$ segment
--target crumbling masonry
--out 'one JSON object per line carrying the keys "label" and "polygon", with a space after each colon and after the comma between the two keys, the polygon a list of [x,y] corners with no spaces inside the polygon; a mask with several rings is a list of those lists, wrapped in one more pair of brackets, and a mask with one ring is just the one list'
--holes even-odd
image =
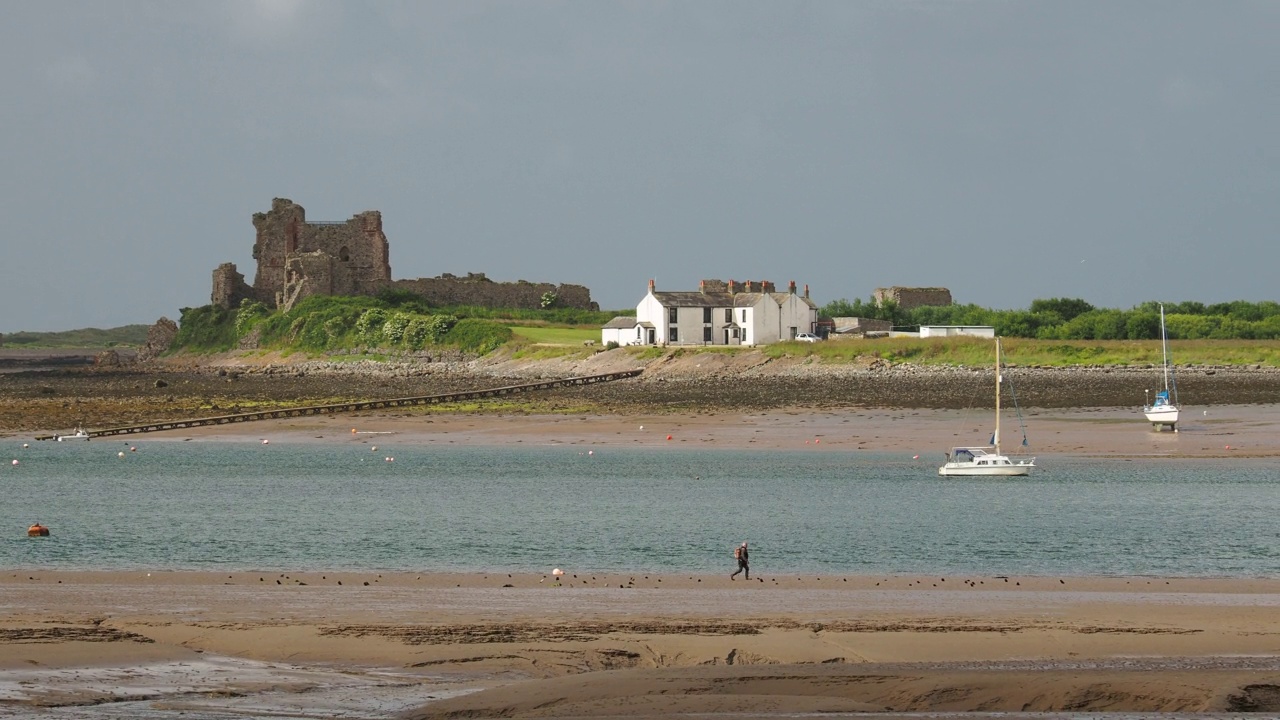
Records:
{"label": "crumbling masonry", "polygon": [[248,284],[232,262],[219,265],[213,272],[211,301],[229,309],[249,298],[286,311],[304,297],[315,295],[375,295],[387,288],[404,289],[419,295],[435,306],[466,305],[531,309],[542,307],[546,294],[555,295],[555,306],[597,310],[586,286],[527,282],[499,283],[488,280],[482,273],[470,273],[464,279],[447,274],[434,278],[392,281],[387,239],[383,232],[380,211],[364,211],[343,222],[307,222],[304,208],[290,200],[276,198],[269,213],[255,213],[252,220],[257,233],[252,256],[258,263],[253,285]]}

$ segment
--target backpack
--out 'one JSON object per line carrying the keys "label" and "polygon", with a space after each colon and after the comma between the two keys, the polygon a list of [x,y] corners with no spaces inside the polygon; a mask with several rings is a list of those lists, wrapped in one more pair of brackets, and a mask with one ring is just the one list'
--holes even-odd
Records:
{"label": "backpack", "polygon": [[742,550],[741,546],[734,548],[733,555],[735,559],[741,559],[742,554]]}

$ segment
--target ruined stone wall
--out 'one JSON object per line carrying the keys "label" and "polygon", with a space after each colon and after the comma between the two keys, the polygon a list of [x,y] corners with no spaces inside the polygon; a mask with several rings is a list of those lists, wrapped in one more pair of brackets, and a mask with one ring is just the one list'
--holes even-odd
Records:
{"label": "ruined stone wall", "polygon": [[388,241],[382,231],[381,214],[376,211],[368,211],[355,216],[343,223],[305,224],[297,252],[324,252],[333,258],[331,295],[366,295],[375,292],[377,288],[391,280]]}
{"label": "ruined stone wall", "polygon": [[237,271],[235,264],[231,263],[222,263],[213,272],[211,303],[226,308],[238,307],[244,299],[256,298],[256,294],[253,288],[246,283],[243,275]]}
{"label": "ruined stone wall", "polygon": [[952,304],[952,298],[949,289],[936,287],[926,288],[912,288],[895,286],[887,288],[878,288],[874,291],[873,298],[877,304],[881,304],[888,300],[895,302],[904,311],[923,306],[947,306]]}
{"label": "ruined stone wall", "polygon": [[598,305],[590,299],[590,290],[584,286],[567,284],[533,283],[525,281],[507,282],[495,282],[486,278],[483,274],[471,274],[465,279],[446,274],[435,278],[421,278],[414,280],[398,280],[389,284],[393,288],[408,290],[421,296],[433,305],[471,305],[492,307],[532,309],[540,308],[544,292],[552,292],[557,296],[555,307],[564,307],[598,311]]}
{"label": "ruined stone wall", "polygon": [[350,292],[334,293],[334,258],[322,251],[292,254],[286,262],[284,287],[274,299],[277,307],[287,310],[299,301],[312,295],[359,294]]}
{"label": "ruined stone wall", "polygon": [[595,310],[599,308],[590,298],[590,291],[585,286],[527,282],[495,283],[481,274],[469,274],[465,279],[446,274],[436,278],[392,281],[389,260],[389,244],[383,232],[380,212],[368,210],[342,222],[307,222],[304,208],[288,199],[275,198],[270,211],[252,215],[256,234],[253,255],[258,268],[252,285],[247,285],[233,263],[225,263],[214,270],[212,301],[224,307],[237,307],[246,297],[286,310],[301,299],[313,295],[375,295],[387,286],[416,292],[435,305],[477,305],[490,307],[541,308],[544,293],[556,294],[555,306]]}
{"label": "ruined stone wall", "polygon": [[381,213],[367,210],[343,222],[307,223],[304,208],[288,199],[275,198],[270,212],[253,214],[253,223],[257,233],[253,253],[258,266],[253,285],[254,296],[267,302],[277,302],[280,297],[298,295],[298,288],[286,287],[290,282],[287,271],[290,259],[301,254],[324,253],[332,258],[323,284],[329,288],[328,294],[351,295],[369,295],[391,279],[388,242],[382,231]]}

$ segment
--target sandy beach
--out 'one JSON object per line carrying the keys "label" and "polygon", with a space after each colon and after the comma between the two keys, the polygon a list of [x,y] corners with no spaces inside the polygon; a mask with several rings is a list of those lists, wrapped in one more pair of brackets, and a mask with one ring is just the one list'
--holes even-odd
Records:
{"label": "sandy beach", "polygon": [[[991,430],[989,412],[927,409],[856,409],[823,411],[797,408],[747,412],[719,412],[644,414],[551,414],[431,413],[418,410],[339,416],[316,416],[158,432],[135,436],[139,442],[158,440],[268,439],[295,442],[342,440],[383,444],[535,445],[658,446],[759,449],[903,452],[938,457],[954,445],[984,444]],[[1028,446],[1021,448],[1022,431],[1006,417],[1003,433],[1006,447],[1020,454],[1131,457],[1280,457],[1280,408],[1272,405],[1225,405],[1199,409],[1181,423],[1179,432],[1155,432],[1135,408],[1080,408],[1024,410]]]}
{"label": "sandy beach", "polygon": [[[632,574],[551,576],[545,568],[521,574],[425,574],[129,571],[75,572],[27,568],[0,571],[0,713],[112,702],[176,712],[294,713],[307,717],[667,717],[679,713],[765,717],[788,713],[862,713],[865,718],[907,712],[1068,712],[1197,713],[1280,712],[1280,579],[1011,577],[801,576],[753,575],[749,582],[718,576]],[[553,444],[886,452],[938,454],[981,433],[986,417],[958,411],[865,409],[823,412],[797,409],[749,413],[718,412],[633,415],[526,415],[398,413],[311,417],[142,435],[128,442],[247,441],[397,444]],[[1211,407],[1185,422],[1179,433],[1155,432],[1131,409],[1032,409],[1026,415],[1031,451],[1048,467],[1055,455],[1268,459],[1280,455],[1276,408],[1267,404]]]}
{"label": "sandy beach", "polygon": [[723,576],[527,574],[437,574],[194,572],[51,572],[23,570],[0,576],[0,709],[147,699],[170,708],[234,707],[236,698],[270,695],[277,706],[307,707],[339,691],[400,698],[411,717],[662,717],[679,712],[718,713],[972,711],[1280,712],[1280,580],[1003,577],[754,577],[749,583]]}

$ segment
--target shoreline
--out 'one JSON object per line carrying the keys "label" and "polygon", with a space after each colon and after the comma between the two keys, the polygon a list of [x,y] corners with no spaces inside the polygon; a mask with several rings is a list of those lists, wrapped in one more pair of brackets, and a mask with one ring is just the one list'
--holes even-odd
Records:
{"label": "shoreline", "polygon": [[95,704],[113,697],[183,711],[253,707],[334,707],[336,694],[384,704],[382,717],[405,711],[412,717],[501,716],[660,717],[680,712],[782,714],[789,712],[918,712],[1098,710],[1138,712],[1280,712],[1280,665],[1280,630],[1273,619],[1280,604],[1280,579],[1086,578],[863,576],[783,578],[775,586],[706,575],[600,576],[580,587],[548,585],[549,574],[495,574],[167,572],[5,572],[0,579],[0,709]]}
{"label": "shoreline", "polygon": [[[353,414],[318,415],[94,438],[92,443],[140,445],[150,441],[262,441],[300,443],[361,443],[373,445],[556,446],[728,449],[743,450],[856,451],[903,453],[938,459],[953,446],[985,445],[992,419],[981,411],[864,408],[819,410],[801,407],[749,412],[721,411],[623,414],[571,413],[463,413],[417,412],[411,409]],[[1280,405],[1232,405],[1203,408],[1183,421],[1178,432],[1155,432],[1137,410],[1122,408],[1029,409],[1023,412],[1029,447],[1019,447],[1022,436],[1014,416],[1005,419],[1005,450],[1019,456],[1034,455],[1042,465],[1053,456],[1078,457],[1243,459],[1280,457]],[[32,442],[36,433],[6,436],[10,442]]]}

